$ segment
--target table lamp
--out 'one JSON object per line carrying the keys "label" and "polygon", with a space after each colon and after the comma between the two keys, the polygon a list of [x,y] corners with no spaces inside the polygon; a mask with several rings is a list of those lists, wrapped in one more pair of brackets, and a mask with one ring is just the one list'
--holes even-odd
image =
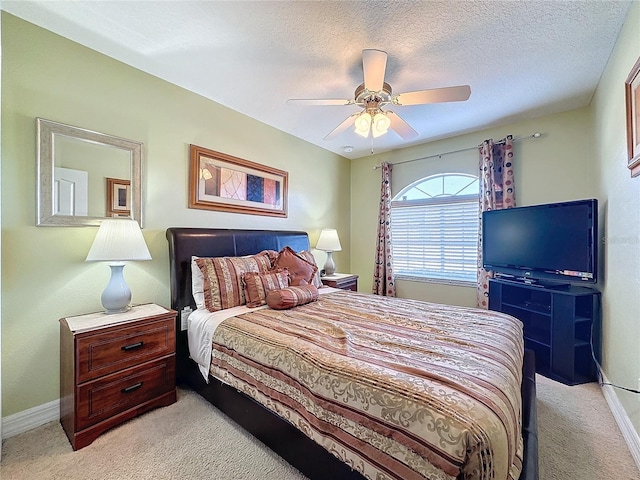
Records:
{"label": "table lamp", "polygon": [[110,280],[102,294],[101,299],[102,304],[107,314],[124,312],[130,309],[131,292],[123,277],[124,261],[152,260],[137,220],[129,219],[120,219],[104,219],[101,224],[85,261],[105,261],[110,262],[111,274]]}
{"label": "table lamp", "polygon": [[336,229],[323,229],[320,234],[316,247],[319,250],[325,251],[327,255],[326,261],[324,267],[325,275],[333,275],[335,272],[335,264],[332,257],[333,252],[342,250],[339,238]]}

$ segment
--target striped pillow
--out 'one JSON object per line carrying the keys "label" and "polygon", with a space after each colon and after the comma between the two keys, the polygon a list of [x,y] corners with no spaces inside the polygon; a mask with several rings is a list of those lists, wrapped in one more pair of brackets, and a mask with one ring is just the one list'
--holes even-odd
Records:
{"label": "striped pillow", "polygon": [[246,304],[246,300],[242,276],[248,272],[266,273],[271,267],[271,260],[268,252],[264,251],[255,255],[240,257],[213,257],[196,259],[196,264],[202,272],[204,279],[204,287],[203,287],[205,307],[212,312]]}
{"label": "striped pillow", "polygon": [[276,290],[272,290],[267,293],[266,302],[269,307],[273,309],[279,310],[291,308],[297,306],[306,304],[317,300],[319,295],[317,288],[312,285],[301,285],[299,286],[291,286],[287,288]]}
{"label": "striped pillow", "polygon": [[246,272],[243,277],[246,301],[247,306],[253,308],[266,304],[267,293],[272,290],[281,289],[288,287],[289,281],[288,271],[282,270],[282,271],[266,273]]}
{"label": "striped pillow", "polygon": [[[297,252],[296,254],[305,260],[309,263],[313,265],[317,265],[314,256],[310,251],[306,250],[305,251]],[[325,287],[321,280],[320,276],[320,272],[321,271],[317,270],[312,279],[312,283],[316,288],[320,288]]]}

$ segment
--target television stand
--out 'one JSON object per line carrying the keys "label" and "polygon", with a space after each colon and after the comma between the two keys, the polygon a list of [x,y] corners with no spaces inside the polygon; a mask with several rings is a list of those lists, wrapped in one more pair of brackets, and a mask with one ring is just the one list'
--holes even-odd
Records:
{"label": "television stand", "polygon": [[588,288],[576,286],[554,287],[550,288],[540,285],[531,285],[521,281],[500,278],[489,280],[489,309],[506,313],[519,319],[523,324],[525,347],[535,351],[537,372],[545,376],[569,385],[584,383],[596,380],[596,368],[591,349],[599,359],[600,345],[599,322],[600,292]]}

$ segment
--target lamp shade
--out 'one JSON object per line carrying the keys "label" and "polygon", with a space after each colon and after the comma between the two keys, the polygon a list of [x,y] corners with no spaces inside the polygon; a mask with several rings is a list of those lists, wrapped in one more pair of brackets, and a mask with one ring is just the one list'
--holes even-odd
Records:
{"label": "lamp shade", "polygon": [[323,229],[320,234],[316,247],[316,249],[320,250],[333,252],[342,250],[339,238],[336,229]]}
{"label": "lamp shade", "polygon": [[106,219],[102,221],[85,261],[108,261],[113,262],[130,261],[151,260],[150,254],[139,226],[136,220],[130,219]]}

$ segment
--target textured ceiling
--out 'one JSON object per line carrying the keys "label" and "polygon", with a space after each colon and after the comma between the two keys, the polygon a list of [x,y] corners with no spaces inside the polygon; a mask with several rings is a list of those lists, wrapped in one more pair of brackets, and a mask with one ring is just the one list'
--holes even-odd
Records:
{"label": "textured ceiling", "polygon": [[[354,158],[371,153],[371,139],[363,139],[350,130],[327,142],[323,138],[359,107],[355,106],[287,106],[288,98],[353,98],[355,88],[363,81],[361,51],[368,47],[388,52],[386,78],[395,93],[465,84],[471,85],[472,94],[467,102],[393,107],[420,135],[409,143],[392,132],[373,140],[376,153],[520,120],[588,105],[612,50],[631,2],[602,0],[434,1],[22,1],[2,1],[1,9],[177,85],[193,91],[269,125],[344,156]],[[352,145],[354,152],[344,153],[343,146]]]}

